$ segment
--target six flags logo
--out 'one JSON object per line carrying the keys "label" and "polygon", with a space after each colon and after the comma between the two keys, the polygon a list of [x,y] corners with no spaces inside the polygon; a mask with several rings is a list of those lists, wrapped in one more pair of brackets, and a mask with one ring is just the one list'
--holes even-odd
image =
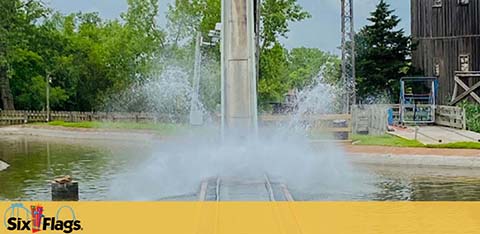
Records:
{"label": "six flags logo", "polygon": [[[44,208],[38,204],[37,206],[33,205],[28,209],[21,203],[16,204],[12,204],[5,212],[4,219],[4,226],[7,230],[12,231],[30,231],[34,233],[41,231],[60,231],[64,233],[71,233],[74,231],[82,230],[81,221],[76,219],[74,210],[69,206],[63,206],[58,209],[55,217],[48,217],[44,215]],[[60,213],[64,209],[69,210],[72,216],[72,219],[64,220],[58,218]],[[23,216],[23,219],[20,217]]]}

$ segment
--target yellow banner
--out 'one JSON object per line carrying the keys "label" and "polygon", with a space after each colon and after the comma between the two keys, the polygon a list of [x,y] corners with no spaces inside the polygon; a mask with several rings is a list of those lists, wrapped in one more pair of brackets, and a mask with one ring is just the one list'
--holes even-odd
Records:
{"label": "yellow banner", "polygon": [[294,234],[299,233],[358,234],[385,233],[414,234],[440,233],[453,234],[480,233],[480,203],[454,202],[217,202],[66,202],[62,203],[50,202],[0,202],[1,225],[0,233],[86,233],[91,234],[122,233],[137,234],[135,233],[196,234]]}

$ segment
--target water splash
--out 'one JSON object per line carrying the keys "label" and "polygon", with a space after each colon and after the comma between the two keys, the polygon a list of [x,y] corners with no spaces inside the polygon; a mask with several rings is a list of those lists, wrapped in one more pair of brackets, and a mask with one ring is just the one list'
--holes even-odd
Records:
{"label": "water splash", "polygon": [[327,63],[327,64],[323,66],[313,83],[302,90],[300,90],[294,99],[295,100],[293,112],[289,114],[289,120],[285,123],[277,125],[280,135],[288,135],[290,131],[295,131],[297,134],[306,135],[314,129],[319,127],[319,122],[315,120],[315,116],[341,113],[344,101],[341,97],[344,92],[340,84],[332,84],[325,81],[331,77],[325,77],[327,70],[331,65]]}
{"label": "water splash", "polygon": [[[192,97],[194,92],[190,80],[190,75],[182,68],[175,66],[166,67],[158,76],[152,76],[141,82],[133,84],[128,90],[113,96],[108,100],[105,108],[109,111],[128,112],[143,112],[154,113],[160,115],[166,119],[175,122],[184,121],[190,110]],[[196,102],[195,105],[198,110],[206,112],[201,102]]]}
{"label": "water splash", "polygon": [[343,193],[354,194],[358,192],[359,180],[352,171],[341,150],[332,144],[316,145],[321,149],[321,153],[302,137],[298,136],[285,141],[280,137],[266,138],[256,141],[239,142],[231,141],[220,144],[216,141],[194,137],[178,139],[165,142],[158,142],[152,153],[152,157],[139,168],[124,175],[116,180],[112,188],[113,197],[122,200],[156,200],[165,198],[197,193],[202,180],[213,177],[233,177],[242,179],[262,178],[263,173],[268,173],[271,177],[288,185],[292,191],[299,191],[294,196],[307,194],[321,198],[335,198],[329,194]]}
{"label": "water splash", "polygon": [[[296,105],[296,110],[287,124],[280,127],[268,128],[263,128],[261,136],[248,139],[240,138],[230,138],[225,141],[219,140],[218,134],[195,133],[166,141],[155,142],[150,159],[139,168],[128,172],[114,181],[111,191],[112,197],[122,200],[156,200],[174,196],[182,196],[196,193],[202,180],[212,177],[260,178],[264,173],[268,173],[275,179],[286,183],[296,194],[298,199],[340,199],[342,194],[357,194],[361,190],[366,188],[361,181],[362,176],[356,172],[349,163],[342,149],[331,142],[322,143],[314,145],[310,141],[307,133],[313,125],[301,119],[304,115],[333,113],[336,109],[337,87],[323,83],[320,78],[315,84],[300,92]],[[186,87],[182,91],[190,92],[185,82],[172,82],[179,85],[174,85],[168,82],[158,82],[155,91],[170,88]],[[163,94],[150,96],[158,99],[156,103],[162,105],[167,101],[173,102],[177,100],[166,98]],[[177,73],[169,74],[175,76],[174,80],[180,77]],[[179,89],[172,91],[177,95]]]}

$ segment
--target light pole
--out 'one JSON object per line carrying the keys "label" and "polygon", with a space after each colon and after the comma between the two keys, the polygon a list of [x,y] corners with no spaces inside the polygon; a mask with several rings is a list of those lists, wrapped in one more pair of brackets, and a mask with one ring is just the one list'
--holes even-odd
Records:
{"label": "light pole", "polygon": [[49,122],[50,120],[50,102],[49,98],[50,94],[50,84],[52,81],[50,74],[50,72],[47,72],[46,79],[46,122]]}
{"label": "light pole", "polygon": [[199,100],[200,84],[201,61],[202,59],[201,50],[201,46],[213,46],[217,44],[220,40],[219,35],[220,37],[221,24],[217,22],[215,29],[210,31],[208,35],[212,41],[204,41],[200,31],[197,34],[196,40],[195,55],[194,71],[193,84],[193,92],[191,101],[190,120],[190,124],[194,126],[199,126],[203,124],[203,114],[200,108]]}

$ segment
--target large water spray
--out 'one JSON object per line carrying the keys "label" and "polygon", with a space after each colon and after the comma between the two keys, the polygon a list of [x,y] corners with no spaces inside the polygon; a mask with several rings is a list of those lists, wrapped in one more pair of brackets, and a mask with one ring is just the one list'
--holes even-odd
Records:
{"label": "large water spray", "polygon": [[[326,114],[334,112],[337,108],[335,104],[340,92],[335,86],[324,84],[321,76],[315,84],[301,91],[296,104],[297,108],[291,119],[284,124],[278,125],[271,128],[261,127],[259,136],[247,141],[242,138],[234,137],[224,141],[219,141],[217,135],[197,131],[171,139],[152,142],[150,159],[136,168],[126,171],[124,175],[114,180],[110,196],[120,200],[196,199],[200,184],[206,179],[214,177],[225,178],[236,178],[247,181],[260,178],[267,174],[277,181],[285,183],[292,191],[295,199],[304,200],[328,200],[359,196],[368,193],[370,188],[363,183],[368,180],[354,170],[349,164],[341,148],[329,142],[314,145],[310,142],[308,133],[315,123],[307,121],[302,117],[308,114]],[[170,85],[174,84],[184,84],[184,82],[171,82],[180,78],[177,73],[165,72],[162,79],[157,79],[155,84],[150,84],[156,91],[180,97],[191,95],[191,89],[185,89],[185,95],[176,94],[183,85]],[[167,99],[162,95],[153,95],[152,99],[158,99],[158,105],[175,106],[174,99]],[[217,130],[214,123],[205,129]],[[164,105],[168,100],[173,102],[169,105]]]}
{"label": "large water spray", "polygon": [[[296,112],[286,124],[270,128],[262,127],[260,136],[256,134],[258,130],[257,109],[253,4],[253,0],[223,0],[222,49],[222,95],[221,99],[222,111],[221,122],[225,140],[219,142],[217,134],[207,135],[203,132],[198,132],[166,141],[154,142],[151,159],[139,168],[129,172],[115,181],[111,191],[114,198],[132,200],[149,200],[174,198],[181,199],[195,198],[201,182],[209,178],[236,178],[245,182],[267,174],[289,186],[294,192],[294,196],[301,200],[311,200],[341,198],[338,194],[363,194],[362,178],[352,170],[341,149],[330,142],[314,145],[310,142],[308,134],[314,123],[306,121],[304,116],[314,114],[326,114],[334,112],[336,100],[342,90],[337,90],[334,86],[326,85],[320,77],[315,84],[301,91],[296,104]],[[163,81],[169,78],[156,80],[162,87],[158,91],[169,93],[169,89],[179,90]],[[192,89],[185,89],[189,101],[192,97]],[[165,100],[161,94],[158,99]]]}

